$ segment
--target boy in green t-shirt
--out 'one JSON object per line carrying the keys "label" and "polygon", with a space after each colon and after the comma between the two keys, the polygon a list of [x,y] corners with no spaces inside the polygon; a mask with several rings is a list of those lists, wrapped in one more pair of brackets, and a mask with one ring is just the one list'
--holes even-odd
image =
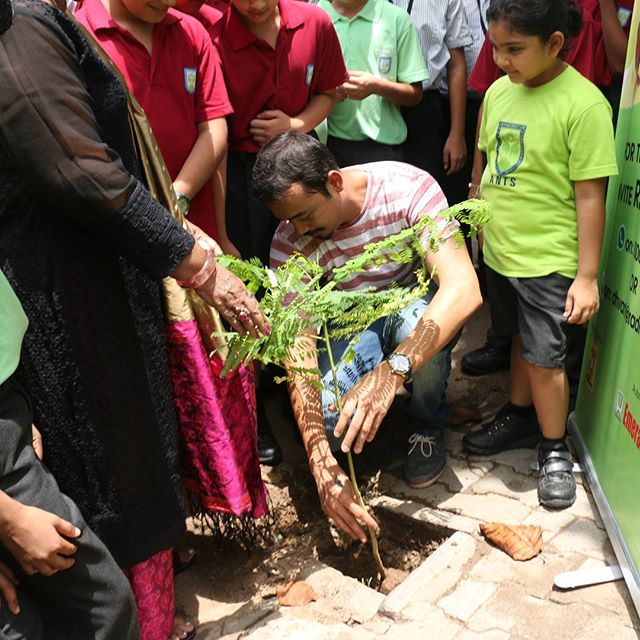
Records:
{"label": "boy in green t-shirt", "polygon": [[428,76],[416,31],[407,12],[385,0],[320,0],[318,5],[329,14],[340,40],[349,78],[339,89],[338,96],[341,102],[335,106],[328,119],[328,136],[327,145],[340,166],[385,160],[403,161],[401,145],[406,140],[407,130],[399,107],[418,104],[422,96],[422,83]]}

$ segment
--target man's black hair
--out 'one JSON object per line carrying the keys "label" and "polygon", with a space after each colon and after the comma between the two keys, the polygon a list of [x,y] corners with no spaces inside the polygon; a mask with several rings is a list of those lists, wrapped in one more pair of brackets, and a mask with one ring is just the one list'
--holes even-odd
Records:
{"label": "man's black hair", "polygon": [[257,198],[265,203],[281,200],[293,183],[301,183],[307,193],[321,193],[326,196],[330,196],[327,186],[328,172],[338,168],[337,162],[327,148],[311,135],[295,132],[286,132],[276,136],[263,146],[256,159],[252,175],[252,189]]}

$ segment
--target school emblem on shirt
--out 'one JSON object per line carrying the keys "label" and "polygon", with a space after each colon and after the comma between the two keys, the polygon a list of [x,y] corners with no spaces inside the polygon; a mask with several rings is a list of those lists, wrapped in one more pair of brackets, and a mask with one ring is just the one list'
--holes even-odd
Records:
{"label": "school emblem on shirt", "polygon": [[184,85],[185,89],[188,93],[192,94],[196,91],[197,68],[184,67]]}
{"label": "school emblem on shirt", "polygon": [[385,76],[390,73],[392,62],[392,55],[380,54],[378,57],[378,63],[377,65],[378,71],[381,75]]}
{"label": "school emblem on shirt", "polygon": [[621,28],[625,28],[627,25],[632,14],[632,10],[628,8],[623,7],[619,7],[617,11],[617,15]]}
{"label": "school emblem on shirt", "polygon": [[524,137],[527,127],[526,125],[500,121],[496,134],[497,144],[496,149],[495,170],[499,176],[504,176],[514,172],[521,164],[524,158],[525,151],[524,142]]}
{"label": "school emblem on shirt", "polygon": [[313,78],[314,68],[314,64],[307,64],[306,67],[305,83],[307,87],[311,86],[311,83]]}

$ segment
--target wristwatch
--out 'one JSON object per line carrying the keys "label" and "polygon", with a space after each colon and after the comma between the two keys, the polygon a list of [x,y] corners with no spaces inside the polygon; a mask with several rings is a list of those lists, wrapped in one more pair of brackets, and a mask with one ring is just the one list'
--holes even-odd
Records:
{"label": "wristwatch", "polygon": [[392,372],[403,377],[405,384],[411,382],[412,378],[412,370],[410,358],[404,354],[394,352],[388,357],[387,361]]}
{"label": "wristwatch", "polygon": [[184,215],[188,215],[190,208],[191,198],[185,194],[181,192],[176,191],[176,195],[178,207],[179,211]]}

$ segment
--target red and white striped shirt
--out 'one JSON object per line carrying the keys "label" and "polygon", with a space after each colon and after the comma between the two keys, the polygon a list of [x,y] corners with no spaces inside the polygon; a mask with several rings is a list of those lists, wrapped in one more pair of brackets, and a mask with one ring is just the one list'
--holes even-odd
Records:
{"label": "red and white striped shirt", "polygon": [[[364,204],[360,213],[354,220],[338,228],[328,240],[322,240],[307,236],[298,236],[292,223],[283,220],[279,225],[272,241],[270,259],[272,268],[277,268],[295,252],[311,257],[322,266],[325,275],[330,281],[334,269],[343,266],[348,260],[361,254],[365,245],[379,241],[415,225],[424,215],[433,218],[443,239],[450,237],[457,225],[439,216],[439,212],[448,207],[446,198],[438,184],[431,175],[411,165],[397,162],[386,161],[348,167],[368,173],[368,181]],[[373,287],[377,290],[382,290],[394,283],[400,286],[409,286],[415,283],[415,272],[420,264],[420,256],[416,255],[413,263],[399,264],[391,260],[381,265],[369,267],[366,272],[358,273],[338,285],[340,289],[353,291]]]}

